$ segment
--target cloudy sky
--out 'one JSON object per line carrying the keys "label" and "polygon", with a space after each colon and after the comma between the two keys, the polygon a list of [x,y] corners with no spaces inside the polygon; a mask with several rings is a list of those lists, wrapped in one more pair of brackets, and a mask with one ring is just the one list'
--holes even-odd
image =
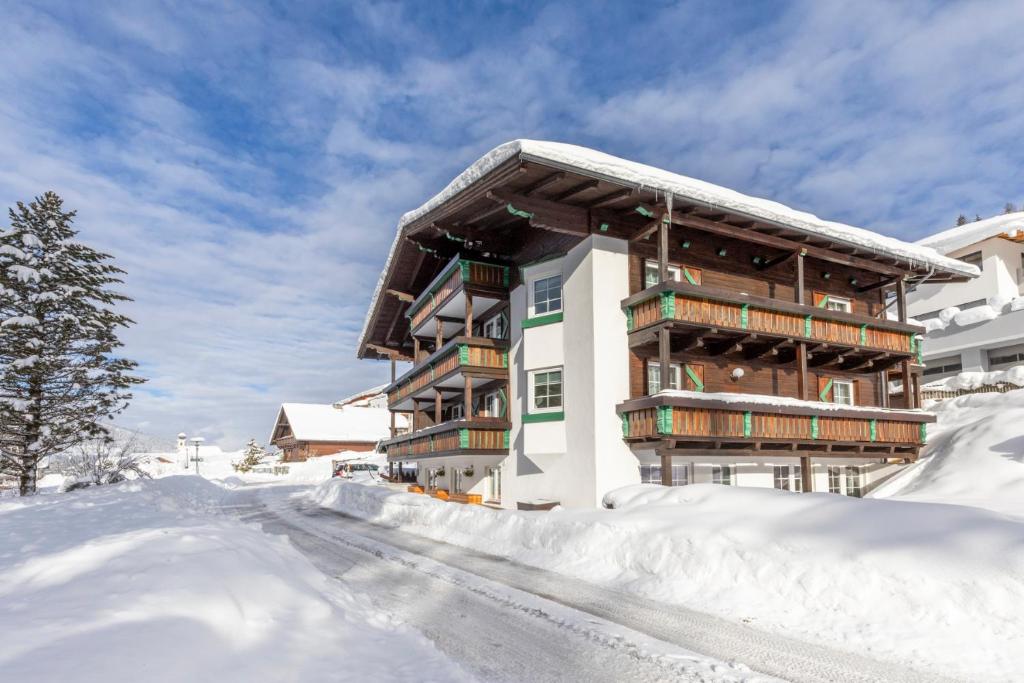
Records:
{"label": "cloudy sky", "polygon": [[0,51],[0,199],[5,207],[52,188],[77,210],[82,239],[114,254],[126,270],[136,326],[126,333],[127,351],[149,379],[120,423],[166,437],[183,430],[233,448],[250,436],[265,439],[281,401],[327,402],[386,379],[386,364],[354,359],[354,344],[400,213],[419,205],[480,154],[508,139],[529,137],[578,143],[784,202],[818,214],[912,240],[951,224],[958,213],[992,215],[1008,201],[1024,203],[1024,3],[718,2],[453,3],[229,2],[0,2],[4,18]]}

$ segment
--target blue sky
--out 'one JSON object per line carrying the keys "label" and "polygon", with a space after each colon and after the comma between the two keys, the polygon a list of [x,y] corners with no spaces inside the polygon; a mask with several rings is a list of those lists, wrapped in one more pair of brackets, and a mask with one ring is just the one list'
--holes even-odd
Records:
{"label": "blue sky", "polygon": [[992,215],[1008,201],[1024,204],[1024,40],[1024,3],[865,2],[301,3],[0,2],[6,22],[0,56],[0,197],[5,207],[53,188],[78,210],[81,238],[114,254],[126,270],[136,326],[124,335],[128,353],[151,380],[120,422],[155,434],[200,433],[231,448],[250,436],[265,439],[280,401],[330,401],[387,378],[386,365],[353,358],[355,341],[399,215],[425,200],[474,159],[502,141],[527,136],[583,144],[911,240],[950,225],[958,213]]}

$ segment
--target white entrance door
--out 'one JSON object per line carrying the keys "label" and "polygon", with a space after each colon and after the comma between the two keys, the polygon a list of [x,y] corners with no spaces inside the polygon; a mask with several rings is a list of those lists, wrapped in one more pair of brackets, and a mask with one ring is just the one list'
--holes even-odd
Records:
{"label": "white entrance door", "polygon": [[493,502],[500,502],[501,498],[501,471],[500,467],[489,467],[487,470],[488,479],[487,490],[487,500]]}

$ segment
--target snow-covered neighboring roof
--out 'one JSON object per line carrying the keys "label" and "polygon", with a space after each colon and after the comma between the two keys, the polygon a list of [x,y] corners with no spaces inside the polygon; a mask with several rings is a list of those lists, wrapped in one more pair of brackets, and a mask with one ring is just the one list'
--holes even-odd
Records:
{"label": "snow-covered neighboring roof", "polygon": [[971,222],[935,234],[919,240],[917,244],[934,249],[941,254],[946,254],[996,236],[1006,233],[1013,236],[1019,233],[1024,235],[1024,211],[1000,215],[979,221]]}
{"label": "snow-covered neighboring roof", "polygon": [[359,399],[367,399],[372,398],[383,393],[389,384],[385,383],[380,385],[363,390],[334,402],[334,406],[338,407],[346,405],[358,400]]}
{"label": "snow-covered neighboring roof", "polygon": [[770,408],[783,406],[809,408],[818,411],[847,411],[871,413],[877,413],[881,411],[895,415],[920,415],[923,411],[915,409],[900,409],[882,408],[875,406],[866,406],[850,405],[828,402],[810,401],[784,396],[733,393],[729,392],[699,392],[687,390],[678,390],[666,389],[659,392],[656,396],[665,396],[676,397],[708,402],[763,405]]}
{"label": "snow-covered neighboring roof", "polygon": [[462,172],[441,191],[419,207],[403,215],[370,304],[359,340],[358,349],[365,343],[370,323],[405,227],[443,204],[513,157],[582,174],[615,183],[631,185],[681,198],[757,219],[782,224],[803,232],[826,237],[845,244],[904,259],[910,262],[970,277],[979,276],[977,267],[944,256],[930,247],[906,242],[861,228],[821,219],[810,213],[794,209],[777,202],[751,196],[723,187],[644,164],[620,158],[600,151],[565,143],[519,139],[495,147]]}
{"label": "snow-covered neighboring roof", "polygon": [[[331,442],[353,441],[374,443],[390,436],[390,411],[384,408],[375,408],[349,405],[337,408],[330,404],[284,403],[281,407],[275,427],[280,421],[282,412],[286,418],[296,439],[302,441],[326,441]],[[407,427],[405,416],[399,413],[396,417],[396,425],[401,428]]]}

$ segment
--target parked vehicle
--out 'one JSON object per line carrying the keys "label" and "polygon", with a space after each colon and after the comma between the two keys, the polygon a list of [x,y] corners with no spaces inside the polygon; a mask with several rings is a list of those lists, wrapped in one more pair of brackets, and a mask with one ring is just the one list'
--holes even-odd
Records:
{"label": "parked vehicle", "polygon": [[336,462],[334,465],[333,477],[338,477],[348,479],[352,479],[354,472],[369,472],[374,474],[378,473],[379,466],[375,464],[364,463]]}

